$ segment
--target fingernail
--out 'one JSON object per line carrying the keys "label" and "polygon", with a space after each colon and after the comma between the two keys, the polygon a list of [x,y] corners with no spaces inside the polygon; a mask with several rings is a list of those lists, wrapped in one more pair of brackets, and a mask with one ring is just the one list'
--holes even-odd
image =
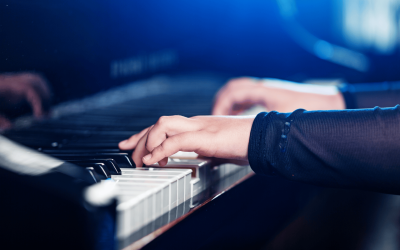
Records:
{"label": "fingernail", "polygon": [[127,142],[127,140],[124,140],[119,143],[121,144],[126,144]]}
{"label": "fingernail", "polygon": [[143,157],[143,161],[147,161],[151,159],[151,154],[149,154]]}

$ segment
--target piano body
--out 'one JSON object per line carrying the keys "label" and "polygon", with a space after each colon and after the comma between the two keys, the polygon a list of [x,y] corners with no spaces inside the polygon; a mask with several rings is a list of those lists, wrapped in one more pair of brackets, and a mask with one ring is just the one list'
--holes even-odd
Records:
{"label": "piano body", "polygon": [[[257,1],[214,4],[209,1],[131,1],[70,1],[62,3],[43,0],[34,2],[24,1],[8,1],[1,8],[0,22],[2,30],[0,68],[2,72],[35,71],[43,73],[50,82],[54,95],[54,105],[49,119],[37,120],[28,115],[16,118],[14,128],[3,132],[0,138],[0,163],[2,204],[0,210],[3,216],[1,237],[2,245],[8,248],[75,249],[270,249],[277,246],[288,246],[287,240],[302,247],[303,239],[325,249],[346,245],[350,250],[360,242],[376,213],[376,201],[389,200],[388,196],[364,192],[321,188],[272,177],[255,176],[249,167],[178,155],[170,159],[166,168],[151,166],[136,169],[130,158],[131,152],[120,151],[117,146],[118,142],[153,124],[163,115],[178,115],[189,116],[210,114],[215,93],[231,77],[245,74],[284,77],[281,63],[260,55],[280,52],[255,40],[228,42],[234,37],[257,31],[261,25],[254,26],[264,14]],[[313,63],[319,63],[316,59],[300,53],[300,61],[306,60],[309,64],[297,70],[310,73]],[[237,17],[245,6],[253,16],[246,15],[246,20]],[[277,18],[275,12],[262,23],[269,26]],[[286,37],[279,29],[271,29],[283,41]],[[262,8],[274,8],[275,3],[263,3]],[[248,66],[239,62],[244,60],[252,60]],[[254,47],[242,45],[254,43]]]}

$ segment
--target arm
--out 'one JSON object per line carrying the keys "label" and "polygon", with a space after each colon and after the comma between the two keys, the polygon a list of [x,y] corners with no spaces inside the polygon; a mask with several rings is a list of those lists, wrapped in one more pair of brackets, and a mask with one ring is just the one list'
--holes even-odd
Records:
{"label": "arm", "polygon": [[179,116],[169,117],[162,117],[155,125],[119,144],[121,149],[135,149],[132,157],[137,166],[141,166],[143,162],[148,165],[158,162],[163,167],[167,162],[167,157],[179,151],[194,151],[204,156],[248,160],[254,171],[259,174],[276,175],[282,176],[288,179],[323,186],[347,188],[356,188],[389,193],[400,193],[400,105],[393,108],[332,111],[310,111],[298,110],[292,113],[279,113],[275,112],[261,113],[255,118],[247,117],[222,117],[204,116],[189,118]]}
{"label": "arm", "polygon": [[400,194],[400,105],[393,108],[380,108],[360,110],[342,111],[310,111],[298,110],[292,113],[279,113],[275,112],[261,113],[256,117],[252,127],[249,148],[249,162],[255,172],[260,174],[277,175],[293,180],[324,186],[348,188],[357,188],[383,192]]}

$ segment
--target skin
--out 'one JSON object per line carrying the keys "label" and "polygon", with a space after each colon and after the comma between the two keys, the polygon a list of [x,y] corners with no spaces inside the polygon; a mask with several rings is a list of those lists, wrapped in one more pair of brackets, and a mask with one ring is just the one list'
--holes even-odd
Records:
{"label": "skin", "polygon": [[6,73],[0,74],[0,129],[10,128],[12,126],[11,122],[8,118],[8,114],[14,114],[20,112],[26,105],[30,106],[35,117],[39,118],[44,116],[48,110],[50,105],[51,94],[47,82],[44,77],[37,73],[27,72],[23,72],[21,73]]}
{"label": "skin", "polygon": [[321,110],[344,109],[345,105],[343,97],[333,86],[320,86],[316,87],[311,85],[300,84],[292,82],[275,80],[276,79],[260,79],[245,77],[231,80],[223,87],[218,92],[215,99],[215,104],[212,113],[214,115],[235,115],[255,105],[261,105],[270,111],[274,110],[280,112],[291,112],[297,109],[302,108],[308,110]]}
{"label": "skin", "polygon": [[131,137],[127,140],[120,142],[119,147],[124,150],[135,149],[132,158],[137,166],[142,166],[142,163],[149,165],[159,162],[160,166],[165,166],[167,162],[167,157],[179,151],[195,152],[203,156],[230,159],[247,160],[247,155],[250,132],[254,117],[250,116],[245,117],[199,116],[188,118],[181,116],[164,116],[159,119],[156,124]]}
{"label": "skin", "polygon": [[195,152],[203,156],[229,159],[248,160],[248,146],[251,128],[255,116],[225,116],[237,114],[254,105],[263,105],[268,110],[275,110],[281,112],[291,112],[299,108],[311,110],[345,109],[343,96],[333,87],[318,87],[311,91],[306,91],[311,86],[287,82],[276,85],[276,81],[260,80],[252,78],[238,78],[230,81],[217,93],[214,107],[212,112],[213,116],[198,116],[190,118],[179,116],[161,117],[156,124],[119,143],[120,150],[134,150],[132,157],[136,166],[150,165],[158,162],[160,166],[165,166],[167,162],[167,157],[179,151]]}

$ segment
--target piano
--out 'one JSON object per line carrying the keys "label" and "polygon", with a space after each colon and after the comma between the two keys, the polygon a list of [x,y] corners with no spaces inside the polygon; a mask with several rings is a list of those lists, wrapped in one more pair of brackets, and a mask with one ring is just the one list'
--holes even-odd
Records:
{"label": "piano", "polygon": [[[3,190],[11,189],[9,203],[1,208],[4,214],[13,214],[6,223],[9,232],[3,236],[9,244],[15,247],[28,247],[38,245],[42,247],[57,248],[70,247],[86,249],[122,249],[159,248],[158,240],[162,238],[171,242],[175,236],[186,238],[181,242],[174,243],[174,248],[187,249],[190,245],[189,241],[204,234],[212,234],[213,229],[202,223],[220,223],[225,224],[224,220],[235,218],[237,209],[227,208],[226,212],[220,211],[226,206],[236,206],[228,202],[221,207],[213,208],[217,202],[239,184],[254,175],[249,166],[241,166],[228,162],[214,162],[209,159],[194,159],[193,155],[181,153],[171,157],[166,167],[160,168],[156,165],[143,168],[136,168],[130,158],[131,152],[123,152],[117,148],[118,142],[154,123],[160,115],[177,114],[188,116],[210,113],[213,95],[224,80],[219,77],[202,73],[176,77],[155,77],[141,83],[127,84],[81,100],[58,105],[53,108],[52,117],[44,120],[36,120],[29,116],[22,117],[17,120],[15,128],[5,131],[0,139],[4,145],[0,147],[2,158],[6,160],[0,164],[5,175],[10,175],[10,181],[2,182]],[[47,162],[55,162],[56,167],[47,167],[46,174],[35,174],[35,168],[46,168]],[[163,236],[175,230],[186,230],[189,235]],[[205,216],[207,220],[192,226],[185,225],[192,219],[197,220]],[[61,197],[68,194],[73,189],[76,196],[73,201]],[[13,173],[18,164],[29,173],[19,172]],[[282,204],[298,204],[298,199],[293,201],[285,200]],[[200,88],[185,85],[189,80]],[[296,210],[288,207],[284,213],[291,213]],[[16,157],[20,163],[7,159]],[[57,180],[67,178],[67,184]],[[63,207],[78,206],[75,210]],[[50,182],[42,183],[46,178],[51,178]],[[192,216],[198,213],[203,213],[202,217]],[[57,217],[69,218],[66,222]],[[79,188],[74,186],[74,182],[79,182]],[[283,222],[279,219],[273,224],[279,224]],[[17,239],[24,234],[23,241]],[[61,245],[59,241],[68,241]],[[148,91],[154,88],[159,91]],[[27,188],[31,192],[24,193]],[[141,92],[148,93],[145,97]],[[249,242],[243,242],[248,246]]]}
{"label": "piano", "polygon": [[[267,34],[259,35],[271,41],[269,45],[254,41],[255,46],[241,46],[243,41],[229,44],[237,32],[245,36],[249,31],[260,33],[259,18],[268,16],[268,23],[276,23],[276,15],[267,15],[256,3],[250,8],[257,14],[248,17],[245,23],[228,15],[236,16],[245,3],[231,3],[231,12],[220,18],[225,6],[216,6],[210,17],[214,26],[226,27],[225,19],[235,24],[224,37],[219,28],[203,34],[211,26],[201,18],[209,14],[209,5],[197,0],[194,5],[180,1],[159,2],[93,1],[71,1],[60,3],[42,0],[33,2],[15,1],[2,6],[1,29],[6,35],[0,41],[2,46],[0,66],[3,72],[34,70],[41,72],[47,77],[55,94],[53,107],[49,119],[37,120],[28,115],[19,117],[14,121],[14,128],[2,132],[0,139],[1,213],[2,217],[0,238],[4,249],[227,249],[272,249],[276,247],[316,249],[354,249],[366,234],[378,210],[376,203],[390,199],[386,196],[365,192],[322,188],[271,177],[255,176],[249,166],[200,158],[195,160],[191,155],[179,154],[170,158],[167,167],[149,166],[137,168],[130,159],[131,152],[118,150],[118,142],[154,123],[162,115],[178,115],[189,116],[210,114],[215,93],[229,78],[240,75],[263,75],[283,77],[297,72],[282,66],[287,62]],[[320,62],[299,52],[302,72],[314,72],[313,64]],[[273,35],[285,42],[290,40],[278,30],[274,30]],[[256,55],[271,54],[271,59]],[[231,62],[253,62],[246,65]],[[262,7],[275,7],[271,2]],[[355,232],[359,232],[357,237],[349,237]],[[190,12],[179,11],[182,6]],[[275,52],[282,56],[278,61]]]}

